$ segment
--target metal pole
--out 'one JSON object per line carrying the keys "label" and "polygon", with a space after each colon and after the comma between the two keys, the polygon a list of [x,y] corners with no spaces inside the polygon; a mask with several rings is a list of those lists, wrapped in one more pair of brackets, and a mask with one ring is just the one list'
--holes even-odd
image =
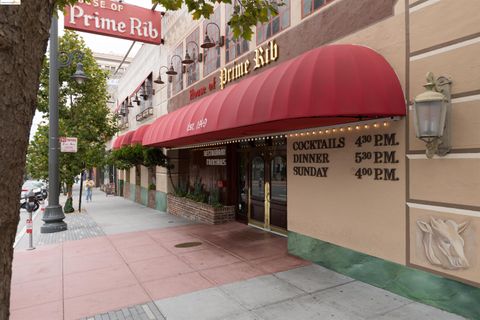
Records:
{"label": "metal pole", "polygon": [[79,198],[79,209],[78,209],[81,214],[81,205],[82,199],[83,183],[84,175],[84,171],[82,168],[81,175],[80,183]]}
{"label": "metal pole", "polygon": [[67,230],[67,224],[63,221],[65,217],[62,207],[59,204],[59,190],[60,186],[59,179],[59,163],[58,158],[59,146],[58,135],[59,117],[58,104],[59,78],[58,71],[59,67],[58,60],[58,20],[55,14],[53,14],[50,32],[50,59],[49,82],[49,186],[48,205],[45,210],[42,220],[46,223],[41,227],[41,233],[52,233]]}
{"label": "metal pole", "polygon": [[33,225],[32,214],[32,210],[30,210],[28,211],[29,215],[29,222],[27,222],[31,225],[26,227],[28,228],[29,227],[31,228],[29,234],[29,246],[27,250],[32,250],[36,248],[33,245]]}

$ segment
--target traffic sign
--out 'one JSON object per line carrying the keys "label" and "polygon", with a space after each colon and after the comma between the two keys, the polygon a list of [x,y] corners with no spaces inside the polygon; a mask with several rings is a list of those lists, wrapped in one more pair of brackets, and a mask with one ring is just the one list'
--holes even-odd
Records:
{"label": "traffic sign", "polygon": [[77,138],[71,137],[61,137],[59,138],[60,142],[60,150],[61,152],[72,153],[76,153],[77,151],[77,142],[78,142]]}

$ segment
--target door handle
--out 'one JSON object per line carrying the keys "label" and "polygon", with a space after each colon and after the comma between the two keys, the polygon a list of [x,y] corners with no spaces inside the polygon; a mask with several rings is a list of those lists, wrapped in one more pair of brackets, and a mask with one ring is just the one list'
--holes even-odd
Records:
{"label": "door handle", "polygon": [[265,190],[265,201],[270,202],[270,186],[268,182],[266,182],[264,186]]}

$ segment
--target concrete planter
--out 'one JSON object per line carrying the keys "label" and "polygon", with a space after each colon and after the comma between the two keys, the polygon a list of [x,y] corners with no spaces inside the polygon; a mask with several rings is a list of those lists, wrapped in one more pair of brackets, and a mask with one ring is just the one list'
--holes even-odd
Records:
{"label": "concrete planter", "polygon": [[196,202],[187,198],[181,197],[177,197],[171,194],[168,194],[167,203],[167,211],[168,213],[186,218],[190,220],[202,222],[209,224],[220,224],[235,220],[235,206],[214,207],[208,204]]}

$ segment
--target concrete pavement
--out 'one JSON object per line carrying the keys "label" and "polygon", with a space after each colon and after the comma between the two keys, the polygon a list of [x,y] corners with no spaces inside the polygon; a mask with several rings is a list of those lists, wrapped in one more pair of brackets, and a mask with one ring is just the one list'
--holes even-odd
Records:
{"label": "concrete pavement", "polygon": [[11,319],[167,319],[262,319],[431,319],[450,320],[463,318],[404,298],[360,282],[287,254],[286,238],[275,235],[237,223],[214,226],[194,224],[186,220],[153,210],[118,197],[113,197],[95,190],[92,203],[84,203],[91,222],[103,232],[97,236],[81,240],[68,240],[68,236],[57,235],[57,244],[39,245],[35,251],[15,250],[12,285]]}

